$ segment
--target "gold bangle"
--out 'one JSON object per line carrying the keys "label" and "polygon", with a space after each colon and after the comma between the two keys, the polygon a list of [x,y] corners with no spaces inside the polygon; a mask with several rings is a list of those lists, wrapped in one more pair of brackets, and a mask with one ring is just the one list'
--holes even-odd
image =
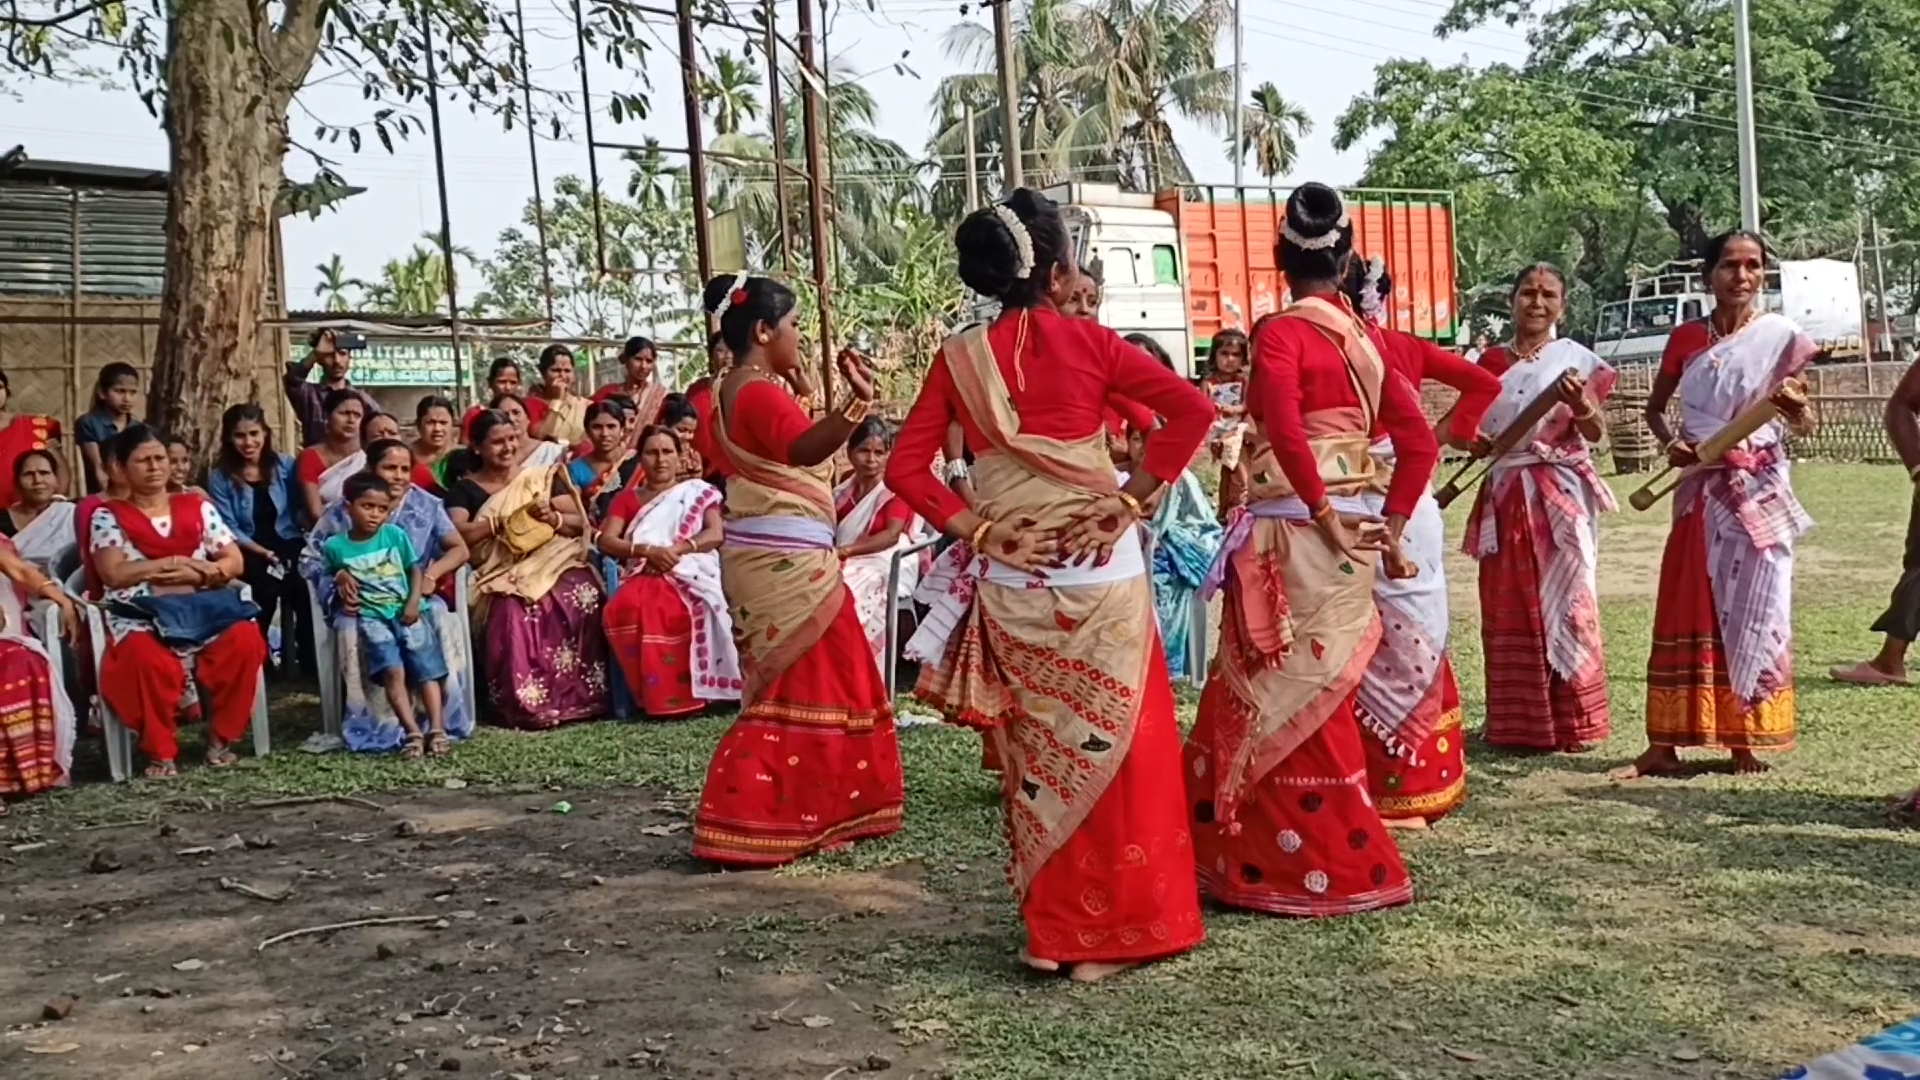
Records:
{"label": "gold bangle", "polygon": [[1140,502],[1126,491],[1122,490],[1117,492],[1118,498],[1122,500],[1136,519],[1144,519],[1146,515]]}
{"label": "gold bangle", "polygon": [[982,553],[986,537],[995,525],[992,521],[983,519],[972,535],[970,543],[976,553]]}
{"label": "gold bangle", "polygon": [[846,421],[857,425],[865,420],[870,412],[871,402],[856,397],[851,399],[841,410],[841,415]]}
{"label": "gold bangle", "polygon": [[1316,509],[1311,514],[1312,519],[1317,522],[1331,519],[1337,516],[1337,512],[1329,501],[1325,501]]}

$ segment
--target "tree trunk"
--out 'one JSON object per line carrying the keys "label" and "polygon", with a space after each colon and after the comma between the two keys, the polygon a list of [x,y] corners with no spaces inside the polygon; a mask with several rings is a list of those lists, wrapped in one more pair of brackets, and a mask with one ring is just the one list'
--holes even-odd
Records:
{"label": "tree trunk", "polygon": [[[148,420],[184,441],[203,458],[217,440],[221,413],[230,405],[279,393],[277,381],[254,382],[264,343],[260,327],[272,265],[270,243],[288,143],[286,113],[292,95],[312,63],[313,47],[289,50],[270,24],[258,23],[250,0],[198,0],[174,6],[169,28],[165,121],[170,141],[171,178],[166,231],[166,274],[148,409]],[[285,50],[303,54],[291,64]]]}

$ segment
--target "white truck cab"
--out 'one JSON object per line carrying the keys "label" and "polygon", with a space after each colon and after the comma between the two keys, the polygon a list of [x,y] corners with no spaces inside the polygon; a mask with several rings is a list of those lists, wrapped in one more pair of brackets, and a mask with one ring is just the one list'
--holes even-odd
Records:
{"label": "white truck cab", "polygon": [[1182,377],[1193,377],[1194,347],[1188,320],[1187,269],[1178,225],[1171,214],[1156,208],[1152,194],[1123,192],[1116,184],[1068,183],[1046,189],[1044,193],[1059,205],[1079,262],[1091,268],[1103,285],[1099,321],[1123,336],[1139,332],[1151,337],[1166,350]]}

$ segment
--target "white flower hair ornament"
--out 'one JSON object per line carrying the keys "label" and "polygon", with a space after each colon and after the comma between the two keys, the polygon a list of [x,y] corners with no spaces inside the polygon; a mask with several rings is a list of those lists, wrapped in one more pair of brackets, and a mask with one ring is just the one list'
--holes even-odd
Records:
{"label": "white flower hair ornament", "polygon": [[996,202],[992,208],[995,215],[1011,234],[1015,244],[1018,265],[1015,276],[1016,280],[1027,280],[1035,269],[1035,258],[1031,234],[1024,223],[1010,207]]}
{"label": "white flower hair ornament", "polygon": [[749,280],[749,274],[743,270],[736,275],[724,296],[712,312],[713,317],[717,322],[730,308],[747,300],[746,286]]}
{"label": "white flower hair ornament", "polygon": [[1377,325],[1386,325],[1387,314],[1384,281],[1387,271],[1383,258],[1375,257],[1368,261],[1359,295],[1361,313],[1366,320]]}
{"label": "white flower hair ornament", "polygon": [[1331,230],[1318,237],[1308,238],[1297,232],[1290,222],[1284,223],[1282,233],[1284,238],[1296,247],[1308,251],[1317,251],[1331,249],[1340,243],[1342,232],[1347,229],[1350,223],[1350,216],[1343,210],[1342,214]]}

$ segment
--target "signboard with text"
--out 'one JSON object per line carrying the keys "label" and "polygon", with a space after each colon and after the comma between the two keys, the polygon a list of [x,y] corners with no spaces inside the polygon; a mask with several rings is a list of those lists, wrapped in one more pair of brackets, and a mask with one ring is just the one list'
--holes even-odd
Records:
{"label": "signboard with text", "polygon": [[[354,384],[364,387],[399,386],[420,386],[451,390],[461,379],[461,366],[452,346],[449,342],[407,341],[372,341],[368,348],[354,353],[350,378]],[[307,350],[305,342],[296,339],[288,360],[296,363],[305,358]]]}

